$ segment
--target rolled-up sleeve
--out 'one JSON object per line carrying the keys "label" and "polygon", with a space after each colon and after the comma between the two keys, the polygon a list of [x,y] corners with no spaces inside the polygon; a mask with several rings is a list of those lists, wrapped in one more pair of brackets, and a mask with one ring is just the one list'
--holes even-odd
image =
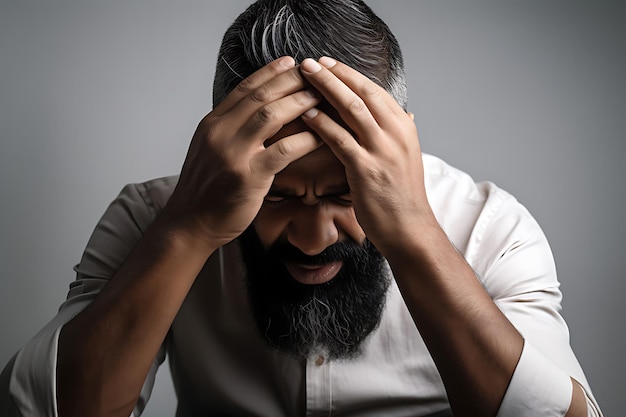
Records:
{"label": "rolled-up sleeve", "polygon": [[1,407],[11,416],[57,416],[56,391],[56,363],[58,336],[62,325],[55,326],[55,323],[51,323],[17,353],[5,370],[8,384],[8,391],[5,395],[4,388],[2,401],[7,403]]}
{"label": "rolled-up sleeve", "polygon": [[496,304],[524,338],[524,347],[499,411],[498,417],[533,417],[538,416],[563,417],[569,408],[572,396],[572,378],[580,384],[587,398],[589,416],[602,416],[579,363],[571,348],[567,324],[560,313],[562,296],[551,249],[541,228],[523,206],[505,192],[497,191],[492,199],[488,201],[475,233],[469,255],[482,282]]}
{"label": "rolled-up sleeve", "polygon": [[[2,385],[0,393],[0,411],[11,417],[15,416],[24,417],[57,416],[56,391],[56,378],[57,354],[59,334],[63,326],[90,304],[122,264],[140,239],[166,200],[175,182],[173,176],[141,184],[134,184],[126,186],[108,208],[94,230],[79,264],[74,268],[76,272],[76,280],[71,283],[67,299],[61,306],[57,315],[32,339],[22,347],[5,368],[2,375]],[[150,395],[158,367],[165,359],[165,349],[163,346],[155,359],[134,412],[136,416],[140,415]]]}
{"label": "rolled-up sleeve", "polygon": [[[564,416],[569,409],[572,396],[572,388],[570,376],[530,344],[525,343],[523,351],[498,413],[496,417],[519,416]],[[581,386],[585,393],[588,413],[588,417],[598,417],[602,416],[597,404],[586,388]]]}

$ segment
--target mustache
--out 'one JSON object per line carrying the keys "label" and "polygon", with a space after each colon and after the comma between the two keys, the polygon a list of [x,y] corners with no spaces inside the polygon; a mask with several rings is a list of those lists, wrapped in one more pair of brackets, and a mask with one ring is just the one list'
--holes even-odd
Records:
{"label": "mustache", "polygon": [[355,259],[367,255],[368,247],[372,245],[367,238],[363,244],[359,244],[352,240],[348,240],[336,243],[324,249],[321,253],[314,255],[308,255],[304,253],[298,248],[288,242],[277,242],[268,249],[268,257],[283,262],[314,266],[319,266],[338,261],[350,258]]}

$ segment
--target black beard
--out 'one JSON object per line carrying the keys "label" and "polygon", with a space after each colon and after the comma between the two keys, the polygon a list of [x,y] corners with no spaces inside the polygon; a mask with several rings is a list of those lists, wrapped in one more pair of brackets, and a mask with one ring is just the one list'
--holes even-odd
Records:
{"label": "black beard", "polygon": [[[363,342],[370,333],[378,327],[384,309],[387,290],[391,281],[384,258],[368,239],[361,246],[353,241],[335,243],[316,256],[308,256],[287,242],[277,242],[268,249],[264,248],[251,225],[238,239],[246,272],[247,289],[252,312],[260,332],[272,348],[303,358],[320,351],[325,353],[332,359],[349,359],[358,355]],[[325,283],[317,285],[301,284],[290,275],[285,266],[285,262],[309,265],[323,265],[339,260],[343,261],[343,266],[334,278]]]}

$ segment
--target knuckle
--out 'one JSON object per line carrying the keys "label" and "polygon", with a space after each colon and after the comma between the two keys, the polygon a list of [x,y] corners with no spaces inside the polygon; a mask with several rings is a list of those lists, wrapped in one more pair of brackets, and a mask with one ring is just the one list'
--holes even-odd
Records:
{"label": "knuckle", "polygon": [[276,76],[284,72],[285,72],[285,68],[280,61],[281,60],[275,60],[268,64],[265,68],[270,73],[275,76]]}
{"label": "knuckle", "polygon": [[272,92],[270,88],[266,85],[262,85],[251,92],[249,96],[252,101],[259,103],[264,103],[270,101],[272,97]]}
{"label": "knuckle", "polygon": [[323,84],[329,84],[336,79],[336,77],[332,72],[328,71],[321,71],[317,73],[319,78],[319,81]]}
{"label": "knuckle", "polygon": [[278,116],[276,110],[270,105],[265,105],[257,111],[256,116],[257,120],[263,124],[270,124],[276,120]]}
{"label": "knuckle", "polygon": [[296,106],[301,107],[306,107],[311,105],[312,99],[313,97],[308,93],[301,91],[290,96]]}
{"label": "knuckle", "polygon": [[381,92],[381,87],[378,86],[378,85],[373,82],[365,82],[360,89],[361,96],[375,98],[380,96]]}
{"label": "knuckle", "polygon": [[198,130],[203,129],[204,129],[212,123],[215,118],[211,113],[209,113],[202,118],[198,124]]}
{"label": "knuckle", "polygon": [[342,148],[347,148],[347,147],[351,142],[355,140],[348,132],[344,131],[340,132],[337,132],[332,135],[332,139],[336,144]]}
{"label": "knuckle", "polygon": [[290,143],[290,142],[283,140],[276,142],[276,146],[274,155],[274,159],[277,161],[282,161],[286,159],[291,155],[292,151],[292,147]]}
{"label": "knuckle", "polygon": [[291,97],[295,105],[299,106],[297,107],[301,107],[305,106],[306,103],[307,105],[307,100],[305,96],[301,94],[293,94]]}
{"label": "knuckle", "polygon": [[350,101],[348,105],[349,110],[355,112],[360,112],[364,110],[366,106],[365,107],[365,102],[360,97],[356,97]]}
{"label": "knuckle", "polygon": [[210,140],[215,137],[219,136],[219,131],[221,127],[221,124],[218,118],[212,117],[206,117],[199,123],[198,130],[203,132],[205,138]]}
{"label": "knuckle", "polygon": [[254,86],[254,82],[252,78],[253,77],[249,77],[244,79],[238,84],[236,88],[237,92],[243,95],[247,95],[248,94],[253,90]]}
{"label": "knuckle", "polygon": [[286,71],[283,75],[288,80],[286,80],[289,84],[293,84],[299,86],[304,86],[305,83],[302,75],[299,69],[297,67],[296,69],[288,71]]}

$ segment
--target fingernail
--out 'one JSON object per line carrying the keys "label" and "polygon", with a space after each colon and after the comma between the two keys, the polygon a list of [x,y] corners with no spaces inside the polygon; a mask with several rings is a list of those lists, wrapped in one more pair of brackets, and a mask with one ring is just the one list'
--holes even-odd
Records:
{"label": "fingernail", "polygon": [[290,56],[285,56],[279,59],[279,61],[280,65],[286,68],[291,68],[295,66],[295,59]]}
{"label": "fingernail", "polygon": [[320,64],[314,60],[310,58],[306,58],[306,59],[302,61],[301,66],[304,71],[311,73],[315,73],[321,70],[322,68]]}
{"label": "fingernail", "polygon": [[316,108],[312,108],[303,113],[303,115],[304,117],[310,119],[314,118],[319,112]]}
{"label": "fingernail", "polygon": [[318,62],[322,65],[327,68],[330,68],[337,64],[337,61],[329,57],[325,56],[323,57],[321,57]]}

